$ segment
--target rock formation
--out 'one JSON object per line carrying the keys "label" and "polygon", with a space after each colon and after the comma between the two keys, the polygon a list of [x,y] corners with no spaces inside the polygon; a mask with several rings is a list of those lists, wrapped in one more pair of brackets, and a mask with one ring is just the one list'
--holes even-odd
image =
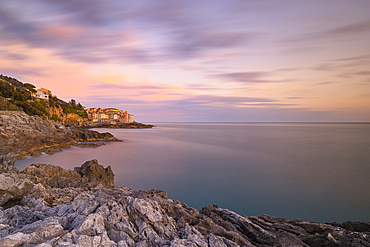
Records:
{"label": "rock formation", "polygon": [[364,222],[326,223],[328,224],[312,223],[301,220],[290,220],[272,217],[266,215],[258,217],[245,217],[226,209],[221,209],[214,205],[205,207],[199,211],[179,201],[169,199],[166,192],[157,189],[134,191],[126,187],[114,187],[113,173],[110,167],[104,168],[94,160],[86,162],[80,167],[68,171],[57,166],[42,164],[33,164],[20,173],[14,166],[14,156],[8,155],[0,158],[1,163],[0,182],[0,239],[0,246],[118,246],[123,247],[166,246],[171,247],[194,246],[205,247],[212,246],[219,247],[254,246],[370,246],[370,223]]}
{"label": "rock formation", "polygon": [[72,146],[76,145],[80,142],[109,141],[119,141],[111,133],[101,133],[94,131],[76,128],[72,126],[66,127],[58,122],[49,120],[44,120],[37,116],[31,116],[19,111],[0,111],[0,155],[11,153],[17,158],[23,158],[32,155],[40,155],[42,151],[50,154]]}
{"label": "rock formation", "polygon": [[49,113],[48,118],[50,119],[54,116],[52,115],[56,115],[59,120],[62,116],[63,118],[63,108],[60,106],[50,106],[46,108],[46,111]]}

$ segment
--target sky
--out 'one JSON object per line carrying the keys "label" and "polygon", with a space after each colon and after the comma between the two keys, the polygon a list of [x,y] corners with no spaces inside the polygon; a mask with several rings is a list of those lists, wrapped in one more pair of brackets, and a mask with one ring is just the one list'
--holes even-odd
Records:
{"label": "sky", "polygon": [[113,107],[129,111],[140,122],[241,122],[338,121],[370,121],[370,1],[366,0],[229,0],[225,1],[209,0],[158,1],[154,0],[121,1],[117,0],[78,0],[70,1],[54,0],[12,1],[0,0],[0,73],[51,90],[53,94],[66,101],[73,99],[87,107]]}

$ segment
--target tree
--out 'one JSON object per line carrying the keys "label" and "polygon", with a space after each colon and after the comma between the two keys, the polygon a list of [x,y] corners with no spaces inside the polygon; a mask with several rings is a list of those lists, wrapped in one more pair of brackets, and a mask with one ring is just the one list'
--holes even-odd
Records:
{"label": "tree", "polygon": [[13,98],[14,96],[14,86],[9,84],[8,83],[4,81],[0,81],[0,92],[1,92],[3,97],[8,98]]}
{"label": "tree", "polygon": [[21,101],[26,101],[30,99],[31,99],[31,94],[27,91],[23,89],[17,88],[16,89],[14,92],[14,100]]}
{"label": "tree", "polygon": [[53,117],[52,115],[51,120],[58,121],[59,120],[57,115],[55,114],[53,114]]}
{"label": "tree", "polygon": [[24,86],[30,91],[35,93],[38,92],[34,89],[37,88],[32,84],[28,83],[24,83]]}
{"label": "tree", "polygon": [[76,101],[73,99],[71,99],[69,103],[69,104],[73,106],[73,107],[76,106]]}

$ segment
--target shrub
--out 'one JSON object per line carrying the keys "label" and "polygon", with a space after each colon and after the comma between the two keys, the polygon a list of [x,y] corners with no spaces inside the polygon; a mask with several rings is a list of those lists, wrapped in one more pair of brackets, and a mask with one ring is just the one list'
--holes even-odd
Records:
{"label": "shrub", "polygon": [[57,115],[56,114],[52,114],[54,115],[51,117],[51,120],[58,121],[59,119]]}

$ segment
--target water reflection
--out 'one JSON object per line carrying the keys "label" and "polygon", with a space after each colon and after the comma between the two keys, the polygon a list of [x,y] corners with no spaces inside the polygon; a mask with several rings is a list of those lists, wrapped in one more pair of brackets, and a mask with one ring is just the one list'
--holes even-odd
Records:
{"label": "water reflection", "polygon": [[87,160],[96,159],[105,166],[111,165],[114,172],[116,185],[124,185],[136,190],[157,188],[165,190],[171,198],[183,201],[190,206],[200,209],[204,205],[217,204],[221,207],[228,208],[244,215],[257,215],[268,214],[279,217],[296,218],[321,222],[355,220],[370,221],[369,209],[370,205],[370,195],[366,192],[370,185],[370,165],[370,124],[310,124],[306,123],[294,124],[178,124],[156,124],[157,128],[140,130],[110,129],[97,131],[109,131],[124,142],[110,143],[98,148],[74,148],[52,155],[48,155],[17,161],[17,166],[21,168],[35,162],[49,163],[71,169],[82,164]]}

